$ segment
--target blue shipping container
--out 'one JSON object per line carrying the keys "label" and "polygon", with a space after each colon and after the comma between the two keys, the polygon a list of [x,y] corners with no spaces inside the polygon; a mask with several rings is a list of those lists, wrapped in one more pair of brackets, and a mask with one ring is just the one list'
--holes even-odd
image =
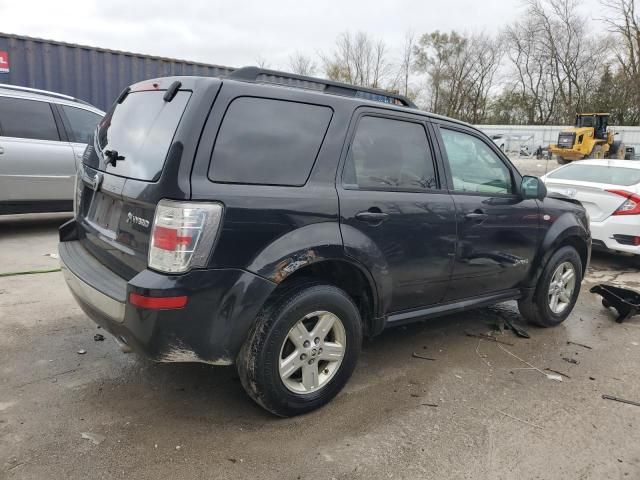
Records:
{"label": "blue shipping container", "polygon": [[177,75],[223,76],[232,72],[234,68],[105,49],[9,34],[0,33],[0,83],[36,88],[65,94],[84,100],[105,111],[125,87],[136,82],[152,78]]}

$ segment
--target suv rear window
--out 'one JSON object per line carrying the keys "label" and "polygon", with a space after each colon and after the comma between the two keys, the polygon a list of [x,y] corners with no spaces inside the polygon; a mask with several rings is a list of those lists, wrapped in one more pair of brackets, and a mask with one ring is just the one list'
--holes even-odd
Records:
{"label": "suv rear window", "polygon": [[640,183],[640,169],[620,167],[616,166],[593,165],[576,163],[572,163],[553,172],[546,176],[553,179],[600,183],[623,186],[628,186]]}
{"label": "suv rear window", "polygon": [[97,139],[99,150],[114,150],[125,159],[117,161],[116,167],[101,162],[98,168],[120,176],[147,181],[157,180],[162,171],[167,154],[176,130],[191,94],[186,91],[179,91],[169,103],[162,99],[166,91],[143,91],[130,93],[121,104],[115,104],[99,125]]}
{"label": "suv rear window", "polygon": [[332,116],[332,109],[322,106],[270,99],[247,97],[241,97],[233,101],[226,112],[215,143],[208,177],[215,182],[249,184],[300,186],[304,185],[310,173],[323,140]]}

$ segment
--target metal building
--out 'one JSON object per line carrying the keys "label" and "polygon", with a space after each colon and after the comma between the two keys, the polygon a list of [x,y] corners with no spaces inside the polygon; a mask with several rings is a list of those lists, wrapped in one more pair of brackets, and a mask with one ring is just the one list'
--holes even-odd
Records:
{"label": "metal building", "polygon": [[43,89],[65,94],[84,100],[103,110],[108,108],[123,88],[133,83],[151,78],[176,75],[222,76],[232,72],[235,68],[105,49],[23,36],[0,33],[0,83]]}

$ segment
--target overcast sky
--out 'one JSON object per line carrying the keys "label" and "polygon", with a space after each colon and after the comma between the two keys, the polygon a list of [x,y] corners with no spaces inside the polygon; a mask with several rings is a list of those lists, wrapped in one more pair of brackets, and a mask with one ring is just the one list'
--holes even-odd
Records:
{"label": "overcast sky", "polygon": [[[436,30],[482,31],[490,33],[515,20],[523,11],[521,0],[406,0],[391,1],[343,0],[324,0],[309,2],[302,0],[253,1],[249,0],[157,0],[151,1],[119,0],[0,0],[1,31],[107,48],[230,66],[252,65],[262,58],[273,68],[287,68],[289,58],[296,50],[312,56],[323,51],[330,51],[337,35],[344,31],[365,31],[399,50],[406,31],[412,31],[418,34]],[[588,0],[587,4],[594,5],[597,0]]]}

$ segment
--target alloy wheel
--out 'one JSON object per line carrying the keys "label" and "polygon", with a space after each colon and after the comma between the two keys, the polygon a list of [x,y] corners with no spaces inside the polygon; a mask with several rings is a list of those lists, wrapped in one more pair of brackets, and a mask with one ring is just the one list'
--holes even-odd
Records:
{"label": "alloy wheel", "polygon": [[329,311],[316,311],[306,315],[294,324],[284,341],[280,351],[279,362],[279,375],[286,388],[294,393],[305,394],[316,392],[328,384],[338,370],[344,358],[346,351],[346,332],[343,324],[339,317]]}
{"label": "alloy wheel", "polygon": [[554,314],[560,314],[566,310],[570,304],[575,289],[576,281],[576,274],[574,266],[571,262],[564,262],[557,267],[552,276],[548,291],[549,307]]}

